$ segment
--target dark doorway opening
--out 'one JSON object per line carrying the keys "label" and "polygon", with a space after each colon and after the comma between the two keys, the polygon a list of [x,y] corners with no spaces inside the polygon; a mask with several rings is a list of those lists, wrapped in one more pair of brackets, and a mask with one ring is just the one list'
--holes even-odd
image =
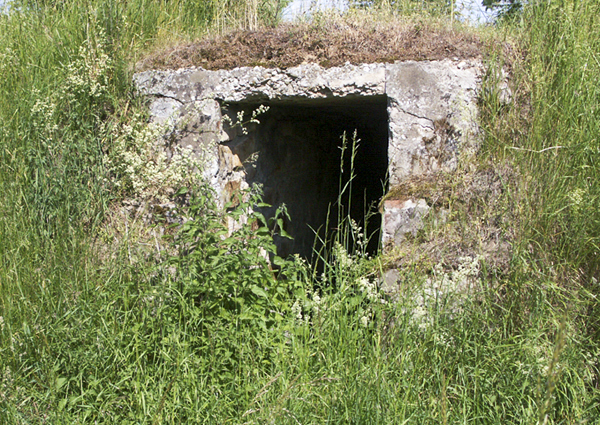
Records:
{"label": "dark doorway opening", "polygon": [[[372,96],[309,100],[300,100],[269,102],[248,102],[224,105],[224,112],[235,121],[242,110],[247,120],[260,105],[269,106],[269,110],[257,117],[261,124],[249,124],[244,131],[232,131],[227,145],[242,161],[248,184],[261,184],[265,202],[273,207],[261,209],[266,218],[272,217],[277,207],[285,203],[291,220],[284,225],[293,240],[278,237],[275,242],[280,256],[298,254],[307,259],[312,259],[316,230],[324,240],[327,230],[338,228],[337,215],[339,189],[349,181],[353,138],[355,134],[358,143],[354,158],[354,175],[351,194],[341,198],[344,210],[363,230],[370,237],[367,252],[375,255],[380,245],[381,216],[378,211],[379,202],[387,190],[386,186],[388,163],[388,121],[386,96]],[[342,145],[345,139],[347,147],[342,160]],[[365,230],[365,214],[371,215]]]}

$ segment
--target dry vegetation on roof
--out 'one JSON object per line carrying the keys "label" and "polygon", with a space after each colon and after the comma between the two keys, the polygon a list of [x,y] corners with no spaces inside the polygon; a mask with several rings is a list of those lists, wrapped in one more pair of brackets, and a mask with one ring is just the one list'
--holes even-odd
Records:
{"label": "dry vegetation on roof", "polygon": [[431,21],[388,20],[384,21],[344,18],[337,18],[315,23],[284,24],[277,27],[254,30],[238,30],[222,35],[210,37],[197,42],[172,47],[153,53],[137,64],[137,70],[158,69],[173,69],[196,66],[211,70],[250,66],[258,66],[286,68],[306,63],[317,63],[325,67],[339,66],[347,62],[357,64],[362,63],[391,62],[399,60],[437,60],[447,58],[459,58],[463,59],[480,57],[485,42],[477,32]]}

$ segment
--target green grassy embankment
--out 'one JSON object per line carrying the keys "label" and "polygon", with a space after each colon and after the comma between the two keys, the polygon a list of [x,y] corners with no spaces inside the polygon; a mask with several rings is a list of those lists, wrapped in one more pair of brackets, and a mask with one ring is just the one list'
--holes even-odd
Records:
{"label": "green grassy embankment", "polygon": [[[475,256],[448,265],[442,257],[413,263],[405,258],[400,271],[404,286],[403,298],[394,303],[376,289],[376,276],[388,259],[349,255],[346,243],[361,232],[349,225],[332,246],[324,275],[315,280],[310,268],[298,259],[279,260],[285,278],[275,279],[258,247],[272,248],[267,228],[223,238],[223,220],[203,188],[195,188],[188,214],[195,217],[155,249],[136,220],[121,224],[115,210],[137,190],[165,197],[135,158],[152,158],[161,174],[175,176],[153,151],[136,151],[135,143],[153,138],[145,132],[143,106],[131,87],[131,68],[149,50],[202,36],[209,28],[273,23],[276,2],[209,2],[136,0],[123,3],[100,0],[23,3],[22,9],[0,17],[0,362],[0,424],[137,423],[499,423],[595,423],[599,415],[598,232],[600,228],[598,202],[600,39],[599,6],[592,0],[533,3],[524,10],[521,23],[494,30],[498,39],[508,30],[523,54],[511,59],[513,104],[503,103],[493,89],[482,94],[482,125],[485,135],[477,167],[509,167],[491,212],[474,198],[447,201],[453,205],[455,238],[467,237],[474,211],[493,218],[508,210],[511,220],[497,223],[501,236],[510,235],[511,254],[506,267],[491,270]],[[432,283],[470,284],[472,294],[428,298],[421,288]],[[489,53],[491,67],[504,60]]]}

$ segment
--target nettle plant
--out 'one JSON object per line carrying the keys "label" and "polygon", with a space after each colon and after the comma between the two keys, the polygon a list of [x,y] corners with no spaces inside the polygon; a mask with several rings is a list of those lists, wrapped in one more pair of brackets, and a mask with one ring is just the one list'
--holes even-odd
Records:
{"label": "nettle plant", "polygon": [[[218,208],[214,201],[214,192],[205,184],[193,190],[187,220],[180,226],[172,242],[179,252],[170,258],[169,264],[177,270],[174,282],[178,294],[189,303],[184,311],[191,315],[189,320],[198,319],[201,333],[208,332],[215,326],[223,322],[236,323],[240,326],[261,329],[271,328],[284,319],[290,309],[294,293],[302,290],[302,282],[287,278],[282,274],[293,265],[293,260],[285,260],[277,256],[273,238],[286,213],[284,209],[278,209],[274,217],[267,219],[259,212],[255,211],[257,206],[263,206],[258,187],[239,194],[239,205],[227,213]],[[248,223],[231,233],[226,224],[226,215],[237,220],[243,218]]]}
{"label": "nettle plant", "polygon": [[[219,356],[221,364],[228,364],[232,370],[244,362],[243,356],[260,357],[261,364],[269,365],[275,355],[292,348],[292,339],[311,339],[322,332],[337,328],[341,319],[362,335],[375,331],[384,317],[383,312],[390,307],[377,285],[376,277],[365,275],[365,257],[348,254],[346,249],[339,247],[328,269],[320,280],[315,280],[312,266],[297,255],[281,259],[277,254],[273,238],[278,233],[284,218],[289,219],[284,208],[279,208],[272,218],[265,217],[255,208],[266,205],[261,202],[260,189],[255,188],[239,194],[238,205],[228,212],[217,208],[211,188],[206,184],[193,190],[185,224],[180,225],[170,244],[179,251],[170,257],[165,267],[172,271],[163,299],[168,300],[164,314],[173,315],[179,319],[165,321],[168,333],[174,335],[181,331],[178,324],[185,323],[185,332],[195,335],[192,351]],[[230,233],[226,224],[228,216],[237,220],[243,219],[247,224]],[[227,376],[227,371],[219,373],[219,380]],[[247,350],[243,348],[248,343],[254,348]]]}

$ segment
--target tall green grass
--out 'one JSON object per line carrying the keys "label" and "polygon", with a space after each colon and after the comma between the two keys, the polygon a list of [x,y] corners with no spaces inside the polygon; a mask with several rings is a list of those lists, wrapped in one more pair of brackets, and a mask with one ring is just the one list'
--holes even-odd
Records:
{"label": "tall green grass", "polygon": [[599,90],[596,82],[600,73],[597,3],[593,2],[552,1],[548,2],[535,2],[526,10],[522,20],[529,27],[521,35],[527,54],[524,62],[516,63],[516,76],[521,84],[516,91],[517,101],[528,101],[509,112],[504,111],[494,118],[503,123],[517,123],[513,130],[490,134],[490,140],[495,139],[496,145],[489,148],[516,160],[529,180],[523,191],[524,201],[531,213],[525,226],[531,229],[530,237],[536,253],[543,261],[564,262],[579,271],[587,280],[598,275],[598,249],[599,239],[597,165],[596,157],[600,131],[597,106]]}
{"label": "tall green grass", "polygon": [[600,97],[600,88],[597,83],[600,76],[600,5],[595,2],[565,2],[537,3],[531,13],[545,19],[536,19],[532,28],[530,45],[532,61],[535,65],[531,67],[532,95],[532,117],[529,149],[536,152],[528,152],[527,159],[530,168],[538,181],[532,187],[531,196],[538,199],[533,203],[540,216],[537,239],[543,239],[540,243],[555,256],[567,262],[579,271],[585,280],[599,277],[600,265],[598,254],[600,246],[600,191],[598,154],[600,150],[600,126],[598,104]]}
{"label": "tall green grass", "polygon": [[[281,268],[276,272],[268,268],[262,248],[274,255],[270,228],[244,229],[227,237],[223,214],[212,207],[209,190],[200,188],[191,199],[190,221],[177,231],[168,250],[136,262],[130,258],[136,242],[125,237],[111,254],[101,252],[97,238],[108,211],[121,201],[101,158],[111,147],[112,129],[143,108],[132,92],[130,71],[138,55],[168,40],[192,38],[212,28],[274,22],[279,2],[66,0],[61,2],[24,1],[9,15],[0,15],[0,332],[0,424],[139,423],[499,423],[594,423],[600,414],[597,308],[598,186],[597,182],[599,46],[598,6],[592,0],[533,3],[525,12],[521,32],[529,55],[512,69],[522,85],[513,107],[500,104],[493,95],[483,99],[484,153],[520,168],[522,180],[507,183],[507,200],[520,205],[515,254],[510,273],[488,282],[473,258],[454,270],[441,263],[426,273],[415,267],[401,270],[402,296],[395,302],[377,289],[382,259],[366,259],[350,227],[322,257],[327,259],[323,275],[315,279],[313,270],[300,259],[272,259]],[[467,283],[476,290],[468,294],[435,293],[431,287],[446,282]],[[232,214],[248,213],[249,203],[243,203]]]}
{"label": "tall green grass", "polygon": [[587,299],[586,331],[595,338],[599,337],[595,298],[598,294],[600,229],[598,173],[600,169],[597,159],[599,150],[600,130],[597,105],[600,94],[597,82],[600,77],[600,56],[598,6],[597,2],[552,1],[548,2],[534,2],[524,10],[519,34],[527,56],[514,64],[515,90],[513,107],[491,100],[486,105],[496,111],[485,120],[492,130],[487,135],[487,150],[499,159],[508,160],[519,169],[521,177],[511,189],[512,201],[520,207],[519,221],[514,224],[519,234],[517,255],[515,259],[514,270],[518,278],[529,282],[536,281],[556,285],[557,291],[551,291],[555,296],[551,302],[568,314],[582,312],[577,300]]}
{"label": "tall green grass", "polygon": [[[510,311],[509,321],[511,332],[520,332],[533,325],[542,329],[561,328],[564,346],[579,351],[589,362],[580,371],[591,374],[585,389],[591,394],[597,393],[599,378],[597,352],[600,333],[598,317],[599,241],[599,211],[598,158],[600,134],[598,111],[600,67],[599,20],[597,1],[534,1],[524,9],[520,24],[515,28],[525,53],[523,58],[513,63],[513,105],[506,105],[493,96],[484,101],[484,124],[488,130],[485,143],[486,151],[497,161],[506,161],[518,170],[520,178],[506,184],[509,203],[513,202],[517,211],[515,253],[511,270],[512,276],[506,282],[509,293],[504,307]],[[539,423],[551,423],[558,418],[545,409],[555,395],[540,404]],[[597,401],[591,397],[588,404],[597,410]],[[566,323],[566,328],[555,324],[559,321]],[[546,388],[551,389],[553,384],[548,381]]]}

